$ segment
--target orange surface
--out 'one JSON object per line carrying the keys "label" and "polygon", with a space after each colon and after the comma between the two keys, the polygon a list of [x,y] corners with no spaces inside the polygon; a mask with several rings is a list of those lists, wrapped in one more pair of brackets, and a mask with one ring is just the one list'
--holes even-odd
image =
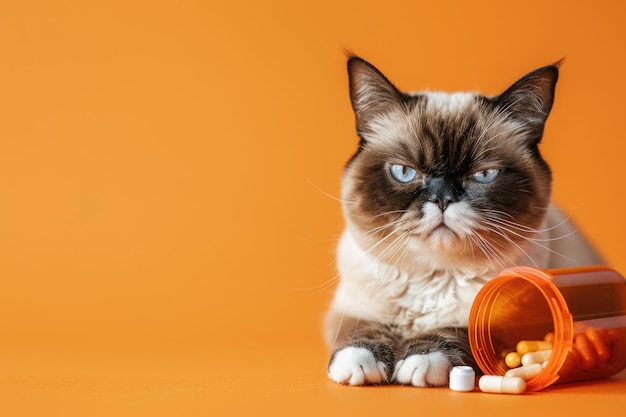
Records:
{"label": "orange surface", "polygon": [[440,409],[481,413],[498,408],[513,416],[527,411],[596,410],[599,403],[609,416],[623,414],[626,375],[594,383],[560,387],[521,397],[453,393],[446,389],[420,390],[402,387],[346,388],[325,380],[326,353],[321,341],[320,319],[331,296],[335,273],[332,253],[343,224],[337,196],[341,168],[356,146],[342,48],[348,47],[380,67],[401,89],[479,90],[494,95],[531,69],[566,57],[542,150],[555,171],[554,195],[596,243],[614,268],[626,273],[622,239],[626,232],[624,181],[626,66],[624,7],[620,2],[567,2],[409,1],[403,3],[312,1],[175,2],[101,1],[1,2],[0,13],[0,415],[267,415],[282,411],[289,415],[373,414]]}

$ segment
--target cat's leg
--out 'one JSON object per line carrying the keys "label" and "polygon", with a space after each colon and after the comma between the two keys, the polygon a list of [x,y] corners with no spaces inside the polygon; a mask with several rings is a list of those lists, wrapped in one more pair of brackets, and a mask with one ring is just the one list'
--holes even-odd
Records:
{"label": "cat's leg", "polygon": [[397,338],[388,326],[377,323],[344,316],[337,318],[337,324],[335,328],[335,335],[332,344],[335,348],[329,362],[328,371],[329,377],[337,383],[354,385],[381,384],[390,383],[396,357]]}
{"label": "cat's leg", "polygon": [[420,387],[435,387],[448,385],[449,373],[452,367],[462,365],[468,365],[477,368],[470,350],[466,328],[443,328],[425,334],[419,337],[413,338],[404,342],[402,358],[396,363],[393,378],[393,382]]}

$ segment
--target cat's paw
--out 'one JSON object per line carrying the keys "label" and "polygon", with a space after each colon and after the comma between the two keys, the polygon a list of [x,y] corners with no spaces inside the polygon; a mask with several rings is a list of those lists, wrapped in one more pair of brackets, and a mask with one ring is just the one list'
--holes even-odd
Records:
{"label": "cat's paw", "polygon": [[334,381],[341,384],[358,385],[376,384],[388,382],[387,366],[384,362],[377,360],[374,354],[369,349],[362,347],[353,347],[349,346],[338,351],[334,354],[328,369],[328,375]]}
{"label": "cat's paw", "polygon": [[410,385],[417,387],[431,387],[444,386],[448,385],[449,373],[452,366],[447,355],[442,352],[435,351],[435,352],[420,354],[412,354],[397,362],[395,368],[393,378],[394,382],[401,384]]}

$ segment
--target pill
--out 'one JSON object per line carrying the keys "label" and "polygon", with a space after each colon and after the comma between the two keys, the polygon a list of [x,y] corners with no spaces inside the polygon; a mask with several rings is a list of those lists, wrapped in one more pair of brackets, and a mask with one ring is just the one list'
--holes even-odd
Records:
{"label": "pill", "polygon": [[519,377],[526,381],[533,378],[539,374],[544,369],[540,363],[534,363],[536,364],[527,365],[512,369],[508,370],[505,374],[506,377]]}
{"label": "pill", "polygon": [[469,366],[456,366],[452,368],[449,377],[449,389],[460,392],[466,392],[473,391],[475,386],[475,371]]}
{"label": "pill", "polygon": [[601,331],[596,329],[593,329],[586,332],[587,338],[591,344],[596,354],[598,359],[603,362],[607,361],[610,355],[609,350],[605,341],[604,336]]}
{"label": "pill", "polygon": [[596,356],[592,346],[589,340],[586,335],[581,333],[575,336],[574,343],[576,348],[582,359],[581,363],[584,370],[590,370],[594,368],[596,364]]}
{"label": "pill", "polygon": [[560,369],[565,373],[571,373],[576,372],[580,369],[582,360],[581,356],[578,352],[576,348],[572,346],[566,357],[565,361]]}
{"label": "pill", "polygon": [[513,377],[490,375],[484,375],[479,380],[479,387],[481,391],[489,393],[496,393],[519,394],[524,392],[526,388],[526,382],[521,378],[517,377]]}
{"label": "pill", "polygon": [[551,342],[549,343],[554,343],[554,340],[555,336],[553,332],[548,332],[544,337],[544,341]]}
{"label": "pill", "polygon": [[552,349],[552,343],[545,341],[535,341],[523,340],[518,343],[516,347],[516,351],[520,354],[524,354],[529,352],[533,352],[543,350],[548,350]]}
{"label": "pill", "polygon": [[549,362],[549,361],[545,360],[547,361],[544,361],[542,364],[542,368],[546,368],[548,366]]}
{"label": "pill", "polygon": [[500,357],[501,359],[505,359],[508,354],[516,351],[509,349],[505,349],[500,352]]}
{"label": "pill", "polygon": [[619,338],[619,334],[617,329],[609,329],[604,332],[606,335],[609,342],[613,342],[617,340]]}
{"label": "pill", "polygon": [[548,360],[551,356],[552,350],[540,350],[542,351],[531,352],[524,354],[521,359],[521,365],[529,365],[538,363],[542,363]]}
{"label": "pill", "polygon": [[511,352],[506,355],[505,360],[505,364],[510,368],[515,368],[521,365],[521,363],[522,355],[516,352]]}

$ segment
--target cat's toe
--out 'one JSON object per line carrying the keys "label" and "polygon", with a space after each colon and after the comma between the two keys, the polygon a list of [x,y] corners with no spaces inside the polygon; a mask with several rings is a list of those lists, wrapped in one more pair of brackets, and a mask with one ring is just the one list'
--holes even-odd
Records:
{"label": "cat's toe", "polygon": [[387,382],[387,366],[382,362],[377,360],[371,351],[362,347],[347,347],[336,352],[332,359],[328,369],[328,375],[334,381],[341,384],[358,385],[375,384]]}
{"label": "cat's toe", "polygon": [[432,352],[431,353],[410,355],[402,360],[398,361],[396,365],[393,378],[395,382],[402,384],[411,385],[418,387],[446,386],[448,383],[449,373],[451,366],[449,359],[443,352]]}

